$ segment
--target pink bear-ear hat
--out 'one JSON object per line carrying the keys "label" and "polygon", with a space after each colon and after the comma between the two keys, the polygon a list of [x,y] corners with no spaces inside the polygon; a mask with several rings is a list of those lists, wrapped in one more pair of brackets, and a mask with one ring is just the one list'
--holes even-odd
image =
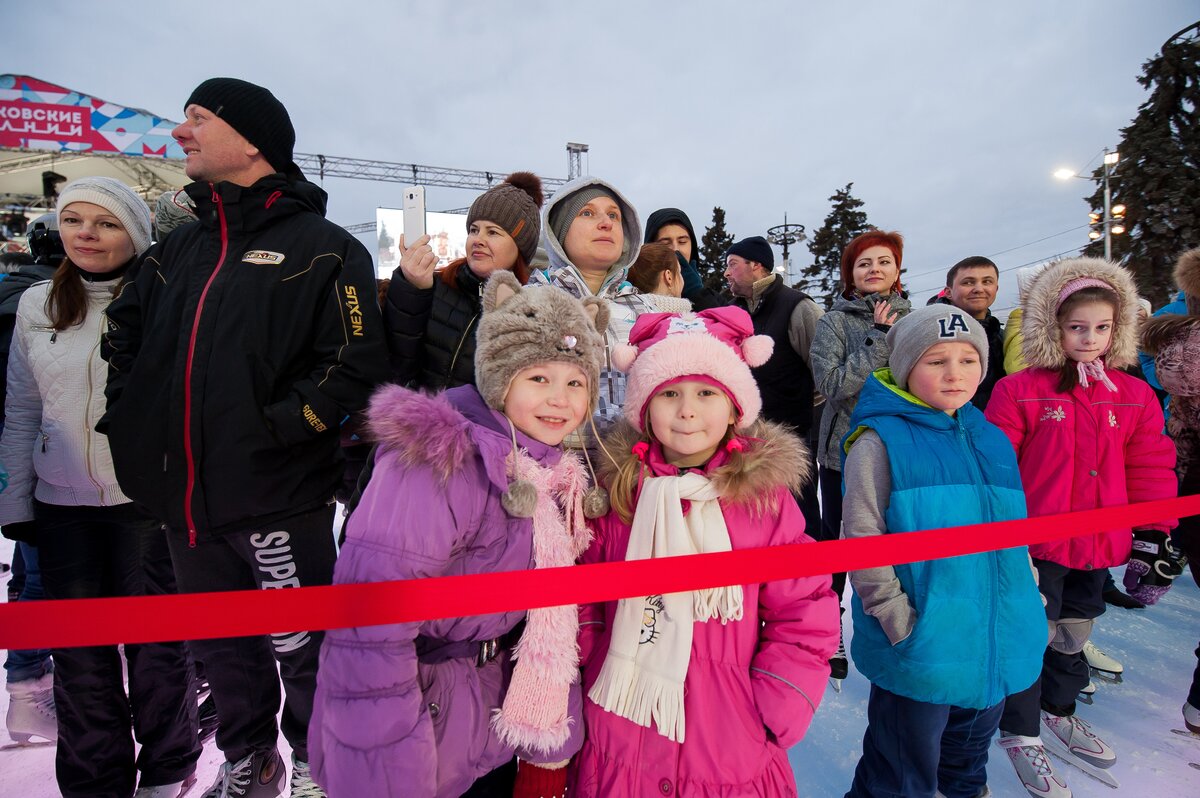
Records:
{"label": "pink bear-ear hat", "polygon": [[772,354],[774,346],[773,339],[765,335],[755,335],[745,339],[741,347],[743,357],[748,365],[752,368],[765,364]]}
{"label": "pink bear-ear hat", "polygon": [[628,344],[622,344],[612,349],[611,354],[611,360],[615,367],[622,372],[627,372],[638,355],[638,347]]}

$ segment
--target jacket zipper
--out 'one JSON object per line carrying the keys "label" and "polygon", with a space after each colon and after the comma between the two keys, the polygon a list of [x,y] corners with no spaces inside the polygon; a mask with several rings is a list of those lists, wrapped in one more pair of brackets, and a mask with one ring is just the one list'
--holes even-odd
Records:
{"label": "jacket zipper", "polygon": [[448,372],[445,376],[448,384],[453,378],[455,367],[461,351],[463,344],[472,331],[476,321],[480,314],[476,313],[470,320],[459,341],[452,358]]}
{"label": "jacket zipper", "polygon": [[212,197],[217,209],[220,230],[221,246],[217,264],[204,286],[195,313],[189,343],[185,372],[185,381],[183,438],[186,469],[186,483],[184,503],[184,513],[188,534],[189,548],[195,548],[197,535],[192,506],[195,486],[195,459],[192,445],[191,424],[192,384],[192,371],[195,348],[203,308],[207,293],[225,262],[228,246],[228,232],[226,218],[221,197],[214,187]]}
{"label": "jacket zipper", "polygon": [[[988,593],[988,649],[986,661],[992,664],[987,675],[990,688],[998,684],[998,668],[996,664],[998,645],[996,638],[996,621],[994,609],[994,602],[999,593],[998,557],[1000,552],[992,551],[984,553],[987,558],[989,575],[992,588]],[[956,415],[956,422],[959,439],[964,450],[963,454],[972,467],[972,479],[976,486],[983,485],[983,475],[970,438],[960,418]],[[982,490],[977,486],[984,524],[994,520]]]}
{"label": "jacket zipper", "polygon": [[[88,477],[99,492],[101,506],[106,505],[106,501],[103,484],[95,476],[92,466],[92,456],[93,433],[87,421],[93,394],[93,384],[91,362],[91,354],[87,360],[86,397],[84,408],[85,427],[84,431],[85,449],[85,467]],[[98,340],[96,346],[93,350],[93,354],[98,352],[100,344]],[[101,334],[102,336],[103,325],[101,325]]]}

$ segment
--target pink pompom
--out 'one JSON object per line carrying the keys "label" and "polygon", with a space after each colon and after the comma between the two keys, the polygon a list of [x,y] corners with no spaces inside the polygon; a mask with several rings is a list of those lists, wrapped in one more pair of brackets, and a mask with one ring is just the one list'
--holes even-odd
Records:
{"label": "pink pompom", "polygon": [[615,367],[622,372],[627,372],[638,355],[638,347],[627,344],[616,346],[611,352],[611,360]]}
{"label": "pink pompom", "polygon": [[631,446],[631,453],[640,461],[645,462],[649,449],[649,443],[645,441],[640,441]]}
{"label": "pink pompom", "polygon": [[771,356],[774,346],[774,341],[771,337],[764,335],[755,335],[744,340],[742,344],[742,354],[747,364],[752,368],[763,365]]}

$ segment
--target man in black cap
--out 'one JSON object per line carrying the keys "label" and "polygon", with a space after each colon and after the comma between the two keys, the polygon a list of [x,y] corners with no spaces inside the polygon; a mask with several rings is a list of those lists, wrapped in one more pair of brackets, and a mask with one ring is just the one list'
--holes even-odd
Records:
{"label": "man in black cap", "polygon": [[[816,393],[811,368],[810,349],[817,322],[825,313],[808,295],[785,285],[783,275],[774,273],[774,253],[766,239],[759,235],[737,241],[727,250],[725,276],[736,304],[748,310],[756,333],[770,336],[775,342],[772,355],[766,363],[752,370],[763,399],[763,418],[791,426],[802,439],[807,439],[813,425],[814,409],[820,397]],[[809,454],[812,472],[798,499],[810,536],[822,526],[817,493],[815,456],[810,447]]]}
{"label": "man in black cap", "polygon": [[[374,386],[387,379],[387,363],[371,256],[357,240],[324,218],[326,194],[307,180],[293,162],[294,131],[286,109],[268,90],[242,80],[215,77],[197,86],[185,106],[185,121],[172,132],[184,152],[199,223],[180,226],[148,251],[110,308],[103,352],[111,365],[107,412],[99,427],[109,435],[116,472],[123,490],[163,520],[181,593],[329,585],[334,565],[333,495],[342,474],[338,427],[365,406]],[[307,730],[312,710],[321,633],[295,630],[268,636],[192,641],[192,651],[203,661],[220,716],[216,740],[227,760],[205,798],[281,795],[286,768],[277,751],[280,675],[286,692],[281,728],[294,752],[290,796],[324,796],[308,775]]]}

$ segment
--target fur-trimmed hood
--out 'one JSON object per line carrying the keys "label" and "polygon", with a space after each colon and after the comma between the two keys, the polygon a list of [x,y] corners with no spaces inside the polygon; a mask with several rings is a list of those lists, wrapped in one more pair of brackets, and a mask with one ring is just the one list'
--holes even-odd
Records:
{"label": "fur-trimmed hood", "polygon": [[[726,502],[746,505],[757,514],[774,509],[773,502],[778,487],[786,487],[791,493],[799,493],[801,486],[813,478],[804,442],[786,427],[772,422],[758,421],[738,436],[744,445],[741,468],[734,468],[727,459],[719,460],[706,474]],[[638,457],[632,451],[635,444],[645,439],[623,418],[604,440],[605,448],[618,462],[602,458],[600,480],[610,485],[619,467]]]}
{"label": "fur-trimmed hood", "polygon": [[1066,284],[1081,277],[1097,278],[1110,285],[1119,297],[1120,305],[1115,316],[1111,346],[1104,356],[1104,363],[1109,368],[1121,368],[1137,362],[1137,322],[1138,296],[1132,276],[1126,269],[1100,258],[1073,258],[1053,263],[1033,278],[1022,305],[1023,315],[1021,322],[1022,354],[1028,366],[1059,370],[1066,362],[1066,356],[1062,348],[1057,319],[1058,295]]}
{"label": "fur-trimmed hood", "polygon": [[462,386],[434,395],[420,393],[395,385],[387,385],[373,395],[367,413],[368,439],[396,452],[401,463],[409,467],[421,466],[430,467],[441,482],[445,483],[474,457],[480,456],[490,481],[502,490],[508,488],[507,459],[513,448],[513,435],[517,445],[541,465],[554,465],[561,455],[558,449],[538,441],[511,427],[502,414],[489,408],[474,386]]}

